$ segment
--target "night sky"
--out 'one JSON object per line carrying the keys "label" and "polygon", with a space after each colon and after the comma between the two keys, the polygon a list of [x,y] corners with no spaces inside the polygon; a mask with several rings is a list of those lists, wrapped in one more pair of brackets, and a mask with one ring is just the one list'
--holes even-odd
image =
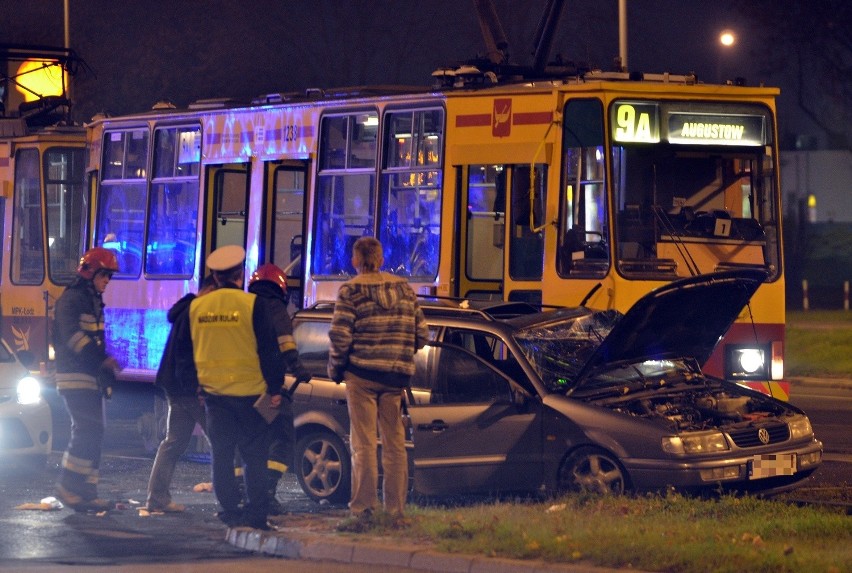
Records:
{"label": "night sky", "polygon": [[[198,99],[228,97],[247,100],[262,94],[302,90],[306,88],[378,84],[429,85],[432,70],[485,54],[485,48],[472,0],[181,0],[70,0],[70,45],[86,63],[74,81],[74,120],[84,122],[100,111],[116,114],[145,110],[164,98],[182,106]],[[740,75],[750,83],[781,86],[780,119],[782,130],[805,131],[812,128],[797,110],[787,77],[761,72],[753,36],[727,0],[628,0],[628,64],[630,71],[696,73],[708,83]],[[550,56],[609,70],[618,51],[617,0],[567,0]],[[0,0],[0,43],[64,45],[63,0]],[[535,31],[545,0],[493,0],[508,38],[512,63],[531,64]],[[718,33],[727,27],[737,33],[739,41],[733,48],[723,49],[718,42]]]}

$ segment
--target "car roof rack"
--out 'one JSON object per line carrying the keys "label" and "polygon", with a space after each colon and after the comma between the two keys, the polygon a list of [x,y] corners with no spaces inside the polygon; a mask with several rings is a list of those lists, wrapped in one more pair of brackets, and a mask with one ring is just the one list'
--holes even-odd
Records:
{"label": "car roof rack", "polygon": [[423,310],[431,315],[456,316],[460,314],[475,314],[489,320],[502,319],[508,319],[523,315],[528,315],[541,312],[542,308],[527,302],[478,299],[451,297],[446,297],[431,295],[418,295]]}
{"label": "car roof rack", "polygon": [[[502,320],[539,313],[543,310],[541,306],[526,302],[459,298],[428,295],[418,295],[420,305],[425,314],[432,316],[456,317],[464,315],[475,315],[487,320]],[[318,301],[304,310],[326,312],[333,311],[335,301]]]}

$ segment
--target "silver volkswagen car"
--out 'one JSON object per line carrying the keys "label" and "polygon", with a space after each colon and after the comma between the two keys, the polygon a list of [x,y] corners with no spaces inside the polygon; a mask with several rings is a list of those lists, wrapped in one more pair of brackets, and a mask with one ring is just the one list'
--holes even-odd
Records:
{"label": "silver volkswagen car", "polygon": [[[412,493],[427,496],[482,493],[587,491],[615,494],[662,489],[778,492],[793,487],[821,465],[822,443],[816,440],[806,414],[790,404],[704,374],[700,367],[766,276],[761,270],[738,270],[699,276],[668,284],[642,298],[625,314],[574,307],[541,312],[523,303],[491,303],[468,301],[426,301],[422,304],[434,341],[416,354],[417,371],[407,392],[405,419],[408,426]],[[302,359],[315,378],[297,389],[294,404],[297,438],[295,471],[305,492],[314,499],[345,503],[349,494],[348,424],[344,388],[328,380],[325,372],[332,304],[320,304],[295,315],[295,334]]]}

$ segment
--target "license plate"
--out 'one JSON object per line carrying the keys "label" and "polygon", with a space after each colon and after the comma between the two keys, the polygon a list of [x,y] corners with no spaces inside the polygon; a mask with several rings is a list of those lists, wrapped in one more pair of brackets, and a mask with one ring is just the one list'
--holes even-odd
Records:
{"label": "license plate", "polygon": [[749,465],[749,479],[760,479],[794,474],[796,470],[796,454],[769,454],[754,456]]}

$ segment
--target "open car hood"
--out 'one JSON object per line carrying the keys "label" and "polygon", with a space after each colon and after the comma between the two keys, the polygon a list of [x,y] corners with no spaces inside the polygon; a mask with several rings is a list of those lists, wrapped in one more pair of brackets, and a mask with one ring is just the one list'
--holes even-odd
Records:
{"label": "open car hood", "polygon": [[721,338],[725,334],[767,275],[762,269],[742,269],[700,275],[672,282],[649,293],[634,304],[615,324],[597,348],[593,351],[575,379],[574,388],[581,387],[585,376],[601,367],[610,364],[679,357],[694,357],[699,364],[704,364]]}

